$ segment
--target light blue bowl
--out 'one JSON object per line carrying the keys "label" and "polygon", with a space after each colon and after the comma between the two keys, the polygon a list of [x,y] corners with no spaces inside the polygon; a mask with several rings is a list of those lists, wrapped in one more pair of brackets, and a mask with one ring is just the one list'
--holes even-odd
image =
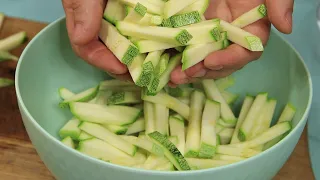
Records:
{"label": "light blue bowl", "polygon": [[57,91],[59,87],[64,86],[76,92],[94,86],[100,81],[108,78],[105,73],[87,64],[74,54],[70,46],[65,24],[65,19],[61,18],[42,30],[28,45],[21,56],[16,72],[16,90],[23,121],[31,140],[44,163],[58,180],[140,180],[144,178],[150,180],[174,180],[178,179],[189,180],[221,179],[228,180],[268,180],[273,178],[285,163],[295,147],[306,124],[312,98],[312,85],[309,72],[301,57],[288,43],[273,32],[271,33],[270,40],[261,59],[251,63],[243,69],[234,74],[237,82],[231,91],[241,93],[242,97],[236,104],[238,109],[245,93],[255,94],[262,91],[269,92],[269,96],[278,99],[275,117],[278,117],[285,104],[289,101],[297,107],[297,112],[293,121],[294,130],[278,144],[256,156],[240,162],[217,168],[184,172],[163,172],[130,168],[112,164],[89,157],[63,145],[59,140],[58,131],[72,116],[68,110],[63,110],[58,107],[59,97]]}

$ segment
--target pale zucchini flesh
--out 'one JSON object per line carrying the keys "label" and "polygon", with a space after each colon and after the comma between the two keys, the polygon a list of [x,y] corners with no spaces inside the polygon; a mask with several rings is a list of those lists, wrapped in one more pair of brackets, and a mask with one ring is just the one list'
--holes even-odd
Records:
{"label": "pale zucchini flesh", "polygon": [[248,32],[229,23],[222,20],[220,21],[221,27],[224,31],[227,31],[228,37],[229,40],[251,51],[263,51],[264,49],[261,39],[259,37]]}
{"label": "pale zucchini flesh", "polygon": [[184,157],[174,144],[167,139],[167,137],[156,131],[147,135],[154,141],[163,147],[165,156],[169,159],[169,160],[177,169],[181,171],[186,170],[190,170],[190,168],[187,162]]}
{"label": "pale zucchini flesh", "polygon": [[138,148],[130,143],[129,143],[107,129],[100,125],[92,123],[86,122],[82,122],[79,126],[79,128],[83,131],[87,132],[89,134],[106,142],[117,148],[131,156],[134,156]]}
{"label": "pale zucchini flesh", "polygon": [[202,84],[204,88],[204,90],[208,98],[215,101],[219,102],[221,105],[221,116],[224,121],[229,122],[235,125],[237,120],[229,105],[227,103],[221,94],[215,83],[215,81],[213,80],[207,79],[209,80],[202,80]]}
{"label": "pale zucchini flesh", "polygon": [[80,119],[75,118],[71,118],[73,119],[68,120],[64,125],[59,131],[59,136],[62,138],[70,137],[74,140],[77,140],[81,132],[81,131],[78,127],[78,125],[82,122],[78,120]]}
{"label": "pale zucchini flesh", "polygon": [[77,102],[73,102],[69,104],[71,112],[71,113],[80,120],[83,121],[101,124],[118,125],[126,125],[131,124],[137,120],[140,116],[142,112],[142,110],[137,108],[127,106],[117,105],[108,106],[95,104]]}
{"label": "pale zucchini flesh", "polygon": [[103,14],[104,19],[105,19],[111,23],[114,24],[118,21],[121,20],[123,20],[125,16],[125,7],[119,2],[121,1],[115,0],[108,0],[107,3],[106,7],[104,11],[104,16]]}
{"label": "pale zucchini flesh", "polygon": [[169,95],[162,90],[153,96],[151,95],[147,95],[146,92],[142,92],[142,98],[144,101],[153,102],[151,103],[161,104],[171,109],[176,112],[182,116],[186,119],[190,118],[189,117],[190,110],[189,106],[185,104],[176,98]]}
{"label": "pale zucchini flesh", "polygon": [[8,51],[12,50],[16,48],[27,41],[28,40],[27,33],[25,31],[21,31],[7,37],[0,40],[0,51]]}
{"label": "pale zucchini flesh", "polygon": [[[123,64],[130,65],[133,60],[139,53],[139,52],[138,48],[134,45],[125,37],[119,33],[117,29],[113,25],[108,22],[104,20],[102,20],[101,27],[99,33],[99,37],[101,40],[108,48]],[[117,20],[116,25],[118,22],[122,22]]]}
{"label": "pale zucchini flesh", "polygon": [[116,24],[117,29],[119,30],[121,34],[128,36],[132,36],[151,40],[160,41],[166,42],[179,45],[184,45],[188,43],[193,37],[192,36],[188,31],[184,29],[174,28],[161,27],[155,26],[144,26],[136,24],[123,21],[118,21]]}
{"label": "pale zucchini flesh", "polygon": [[255,120],[256,120],[261,112],[264,105],[267,101],[267,99],[268,93],[261,93],[257,95],[250,108],[247,115],[243,121],[243,122],[239,130],[238,137],[238,139],[242,142],[247,140],[251,138],[251,135],[252,129],[254,125]]}
{"label": "pale zucchini flesh", "polygon": [[215,154],[217,143],[217,138],[216,134],[215,127],[216,122],[220,116],[220,103],[210,100],[207,99],[205,103],[205,104],[202,117],[201,132],[201,140],[199,156],[201,158],[212,158]]}
{"label": "pale zucchini flesh", "polygon": [[205,95],[200,91],[195,90],[191,95],[190,100],[190,111],[189,122],[186,140],[185,149],[185,157],[197,157],[199,154],[200,149],[201,133],[201,122],[203,110],[204,109]]}
{"label": "pale zucchini flesh", "polygon": [[246,12],[235,19],[231,24],[240,28],[242,28],[259,20],[267,16],[267,7],[263,4],[261,4],[257,6]]}
{"label": "pale zucchini flesh", "polygon": [[241,142],[240,141],[238,137],[239,130],[242,125],[242,124],[248,113],[254,100],[254,97],[247,95],[246,96],[243,102],[238,119],[233,135],[230,144]]}

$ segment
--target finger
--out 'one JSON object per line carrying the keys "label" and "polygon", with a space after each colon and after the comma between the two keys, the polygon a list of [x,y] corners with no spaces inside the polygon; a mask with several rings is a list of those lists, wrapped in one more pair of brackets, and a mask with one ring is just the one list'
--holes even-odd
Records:
{"label": "finger", "polygon": [[290,34],[292,31],[292,15],[294,3],[294,0],[266,0],[266,4],[268,12],[268,17],[271,22],[279,31],[283,33]]}
{"label": "finger", "polygon": [[190,77],[194,77],[196,78],[198,77],[202,77],[206,75],[206,73],[208,70],[205,66],[203,61],[202,61],[198,63],[189,68],[184,71],[185,74]]}
{"label": "finger", "polygon": [[168,84],[168,86],[172,88],[175,88],[179,85],[172,83],[174,82],[169,81]]}
{"label": "finger", "polygon": [[80,45],[86,44],[96,37],[99,31],[102,16],[105,5],[105,0],[96,0],[92,1],[84,0],[62,0],[62,1],[66,16],[66,24],[68,31],[69,36],[71,41],[75,44]]}
{"label": "finger", "polygon": [[[236,44],[232,44],[225,49],[217,51],[214,52],[210,54],[205,58],[204,63],[205,67],[212,70],[222,69],[239,69],[248,63],[254,60],[257,60],[262,54],[262,52],[255,52],[248,50],[241,46]],[[244,28],[243,29],[259,37],[264,45],[267,43],[270,31],[269,32],[270,26],[270,24],[267,19],[261,19],[261,20],[254,23]]]}
{"label": "finger", "polygon": [[181,65],[177,66],[171,73],[171,77],[170,78],[172,82],[172,83],[177,84],[184,84],[189,82],[190,77],[187,76],[183,70],[182,72],[182,66]]}
{"label": "finger", "polygon": [[128,81],[133,82],[133,81],[130,74],[128,72],[124,74],[115,74],[108,72],[109,75],[114,78],[117,79],[124,81]]}
{"label": "finger", "polygon": [[128,71],[125,65],[120,62],[114,55],[102,42],[98,41],[98,39],[96,39],[91,42],[85,45],[80,46],[74,45],[72,46],[74,50],[81,58],[85,59],[88,63],[97,67],[103,70],[110,72],[114,74],[123,74],[127,72]]}
{"label": "finger", "polygon": [[206,76],[201,79],[217,79],[225,77],[230,75],[234,72],[236,71],[232,69],[226,69],[228,70],[216,71],[212,70],[207,72]]}
{"label": "finger", "polygon": [[210,0],[210,2],[206,12],[205,11],[205,16],[207,19],[218,18],[219,18],[228,22],[232,19],[232,15],[231,14],[228,6],[226,1],[224,0]]}

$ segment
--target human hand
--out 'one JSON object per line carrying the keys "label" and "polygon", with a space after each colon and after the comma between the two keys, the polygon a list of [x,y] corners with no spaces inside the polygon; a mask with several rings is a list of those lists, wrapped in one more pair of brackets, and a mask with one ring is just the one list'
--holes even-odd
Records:
{"label": "human hand", "polygon": [[[254,23],[243,28],[245,30],[261,38],[264,45],[266,44],[269,37],[270,29],[270,22],[281,32],[287,34],[291,33],[292,29],[292,22],[293,0],[220,0],[212,0],[205,14],[206,19],[219,18],[231,23],[234,20],[241,15],[259,4],[265,3],[268,11],[268,18],[264,18]],[[178,66],[171,74],[171,80],[169,84],[172,86],[193,82],[201,77],[205,79],[210,78],[214,79],[227,76],[240,69],[250,62],[259,58],[262,54],[262,52],[252,52],[236,44],[233,44],[223,50],[216,51],[207,56],[204,60],[184,71],[181,70],[181,66]]]}
{"label": "human hand", "polygon": [[103,16],[103,12],[106,5],[106,0],[66,0],[62,0],[63,5],[66,16],[66,22],[68,34],[70,39],[71,45],[75,53],[90,64],[96,67],[108,72],[112,76],[116,77],[119,79],[131,79],[127,69],[125,65],[120,62],[113,54],[103,43],[99,41],[98,34],[101,24],[101,20]]}

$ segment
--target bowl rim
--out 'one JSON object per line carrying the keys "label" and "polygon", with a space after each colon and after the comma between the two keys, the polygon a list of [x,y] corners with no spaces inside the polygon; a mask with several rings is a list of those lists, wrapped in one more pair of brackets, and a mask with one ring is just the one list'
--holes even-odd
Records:
{"label": "bowl rim", "polygon": [[[199,170],[181,171],[165,171],[147,170],[138,168],[130,167],[114,164],[97,159],[82,153],[76,150],[66,146],[60,141],[51,135],[43,128],[42,128],[28,110],[26,106],[23,101],[20,91],[19,84],[19,77],[21,65],[26,54],[28,50],[33,43],[49,29],[52,27],[65,22],[65,15],[61,17],[50,23],[39,32],[28,44],[23,51],[18,62],[15,75],[15,88],[18,101],[20,105],[19,110],[24,112],[27,118],[35,127],[45,138],[49,139],[58,146],[69,153],[71,153],[85,161],[89,161],[98,165],[104,168],[116,168],[122,171],[125,171],[129,173],[150,174],[155,175],[168,175],[172,176],[191,175],[196,175],[202,173],[216,172],[221,170],[240,166],[247,163],[254,161],[277,149],[286,141],[294,135],[298,130],[304,127],[307,120],[311,107],[313,95],[313,87],[312,78],[309,70],[304,60],[298,51],[285,39],[277,32],[271,28],[270,33],[272,33],[283,41],[290,48],[291,48],[302,63],[304,69],[305,69],[308,80],[309,88],[309,92],[308,103],[306,108],[301,119],[295,127],[281,142],[276,144],[270,148],[254,156],[244,160],[223,166],[204,169]],[[290,155],[293,153],[291,151]]]}

